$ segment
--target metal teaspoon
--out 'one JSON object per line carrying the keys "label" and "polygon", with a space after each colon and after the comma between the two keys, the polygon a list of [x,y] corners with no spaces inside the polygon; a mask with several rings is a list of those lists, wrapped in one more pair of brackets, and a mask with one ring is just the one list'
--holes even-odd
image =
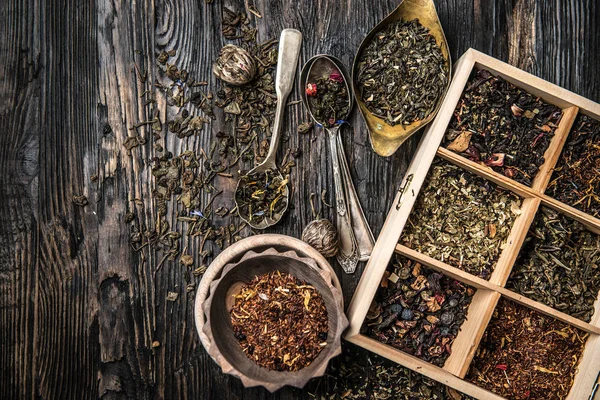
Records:
{"label": "metal teaspoon", "polygon": [[[295,73],[298,61],[302,39],[302,35],[298,30],[292,29],[284,29],[281,34],[279,41],[278,59],[275,84],[277,96],[277,104],[273,130],[268,153],[263,162],[248,172],[248,175],[256,173],[263,173],[269,170],[275,171],[282,180],[283,178],[276,164],[276,154],[279,142],[286,102],[293,86]],[[274,214],[273,218],[266,216],[258,223],[246,219],[244,215],[241,215],[237,195],[240,181],[238,181],[234,197],[239,217],[255,229],[264,229],[275,224],[280,220],[287,209],[289,200],[289,190],[287,184],[283,192],[285,200],[285,208],[282,212]]]}

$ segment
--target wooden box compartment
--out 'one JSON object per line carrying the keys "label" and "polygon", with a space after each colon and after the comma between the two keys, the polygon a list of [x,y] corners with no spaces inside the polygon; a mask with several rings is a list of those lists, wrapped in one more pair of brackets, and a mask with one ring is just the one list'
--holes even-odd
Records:
{"label": "wooden box compartment", "polygon": [[[565,398],[570,390],[573,379],[577,372],[585,346],[590,334],[563,322],[501,296],[465,379],[470,382],[484,387],[497,394],[503,394],[510,398]],[[553,377],[562,377],[560,382],[552,381]]]}
{"label": "wooden box compartment", "polygon": [[[399,339],[399,346],[395,343],[385,343],[394,351],[400,351],[404,354],[418,353],[415,349],[415,327],[420,326],[431,328],[431,335],[426,334],[421,341],[426,345],[421,346],[422,354],[431,357],[431,363],[444,366],[457,363],[454,359],[458,353],[454,349],[454,343],[464,341],[481,314],[481,305],[487,303],[489,297],[495,295],[492,291],[471,285],[459,276],[455,276],[437,268],[429,268],[426,264],[411,257],[397,250],[397,257],[389,264],[387,271],[378,291],[384,291],[374,299],[361,330],[365,336],[375,339],[383,343],[391,335]],[[462,307],[467,319],[457,325],[459,330],[453,341],[446,343],[451,349],[436,356],[432,354],[439,346],[441,338],[444,334],[439,332],[447,326],[441,320],[430,323],[427,319],[430,315],[440,318],[441,314],[447,311],[451,312]],[[388,313],[383,313],[381,303],[385,301],[389,305],[394,304],[410,310],[408,317],[397,315],[398,324],[389,324],[392,319]],[[438,271],[443,276],[439,280],[440,293],[431,289],[429,282],[431,274]],[[428,308],[419,310],[418,306],[425,303],[420,297],[422,288],[428,294],[433,293],[431,297],[426,296]],[[454,307],[449,307],[449,301],[452,297],[460,302]],[[461,305],[461,300],[465,294],[471,297],[467,304]],[[411,293],[407,294],[399,287],[403,285],[410,286]],[[436,336],[436,341],[429,346],[428,340]],[[405,319],[416,326],[407,327]],[[390,331],[402,331],[400,336]],[[402,347],[407,347],[406,351],[398,350]],[[394,270],[403,272],[394,275]],[[403,296],[396,296],[395,293],[403,293]],[[416,330],[422,333],[425,328]],[[418,355],[414,355],[420,359],[425,358]],[[446,357],[445,363],[441,360]],[[424,277],[428,280],[420,279]]]}
{"label": "wooden box compartment", "polygon": [[[505,285],[533,220],[540,206],[550,207],[582,223],[592,232],[600,233],[600,220],[544,194],[573,122],[579,113],[600,120],[600,105],[470,48],[455,64],[453,80],[437,116],[427,128],[404,177],[368,263],[363,273],[347,312],[351,324],[345,335],[346,339],[471,396],[488,399],[503,398],[463,379],[469,369],[473,357],[499,299],[502,296],[590,333],[568,399],[587,398],[591,392],[600,368],[600,299],[595,304],[595,312],[590,322],[585,322],[506,289]],[[493,273],[488,281],[402,245],[398,242],[432,163],[436,156],[514,193],[522,199],[521,215],[516,219]],[[524,90],[563,110],[563,115],[544,156],[545,161],[529,187],[440,146],[445,133],[468,80],[474,69],[485,69]],[[471,303],[467,318],[452,346],[452,354],[441,368],[361,334],[360,329],[394,251],[475,288],[479,298]]]}

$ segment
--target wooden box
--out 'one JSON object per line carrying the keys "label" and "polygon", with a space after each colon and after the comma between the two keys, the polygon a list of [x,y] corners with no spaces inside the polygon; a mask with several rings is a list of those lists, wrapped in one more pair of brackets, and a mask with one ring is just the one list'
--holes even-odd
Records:
{"label": "wooden box", "polygon": [[[595,303],[595,312],[591,321],[587,323],[508,290],[504,287],[539,206],[546,206],[582,223],[592,232],[600,234],[600,220],[547,196],[544,192],[577,114],[581,113],[600,120],[600,105],[477,51],[470,49],[456,62],[453,80],[436,118],[427,128],[404,178],[348,309],[350,327],[344,336],[347,340],[462,392],[480,399],[501,399],[501,397],[462,379],[466,374],[495,307],[501,296],[581,329],[589,334],[574,382],[569,394],[568,399],[588,399],[600,370],[600,296]],[[398,241],[433,160],[436,156],[495,183],[500,187],[512,191],[523,199],[521,213],[515,222],[491,278],[487,281],[401,245]],[[439,146],[471,73],[475,69],[485,69],[524,90],[563,109],[563,117],[545,154],[545,160],[530,188]],[[394,252],[398,253],[474,287],[477,291],[468,311],[467,318],[452,346],[452,353],[442,368],[436,366],[361,334],[360,329],[378,289],[383,275]]]}

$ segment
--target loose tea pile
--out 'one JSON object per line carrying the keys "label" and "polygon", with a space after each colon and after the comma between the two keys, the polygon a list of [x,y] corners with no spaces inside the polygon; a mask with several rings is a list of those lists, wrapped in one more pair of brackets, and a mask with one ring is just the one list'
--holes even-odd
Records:
{"label": "loose tea pile", "polygon": [[287,200],[286,195],[289,176],[282,179],[279,175],[277,171],[268,170],[264,173],[258,172],[248,175],[244,175],[240,177],[240,182],[235,194],[236,203],[239,208],[240,215],[250,222],[259,223],[266,219],[273,219],[273,216],[284,212],[287,206]]}
{"label": "loose tea pile", "polygon": [[533,223],[507,284],[507,288],[589,323],[594,312],[594,304],[600,290],[600,236],[589,231],[580,223],[564,216],[549,208],[542,207]]}
{"label": "loose tea pile", "polygon": [[365,105],[373,114],[385,120],[389,125],[408,124],[425,119],[434,111],[446,89],[449,77],[449,68],[435,39],[428,30],[417,19],[410,21],[399,21],[390,25],[375,35],[359,57],[356,82]]}
{"label": "loose tea pile", "polygon": [[342,355],[332,361],[325,376],[319,381],[314,393],[309,393],[311,397],[320,400],[364,400],[368,399],[379,400],[418,400],[422,399],[445,400],[467,400],[474,399],[436,381],[344,341],[342,349]]}
{"label": "loose tea pile", "polygon": [[498,187],[490,182],[465,171],[454,165],[436,161],[431,168],[401,237],[400,242],[406,246],[451,265],[459,268],[484,279],[489,279],[516,218],[520,213],[521,200],[514,194]]}
{"label": "loose tea pile", "polygon": [[458,281],[426,268],[420,264],[404,257],[397,256],[388,268],[376,297],[370,308],[363,329],[363,333],[376,339],[433,364],[441,367],[450,355],[452,344],[466,318],[467,309],[476,290]]}
{"label": "loose tea pile", "polygon": [[510,399],[564,399],[570,390],[588,334],[578,329],[502,298],[499,302],[492,319],[485,332],[466,379],[483,388]]}
{"label": "loose tea pile", "polygon": [[236,300],[231,312],[231,321],[235,336],[245,354],[263,368],[280,371],[297,371],[309,365],[327,344],[328,328],[328,315],[323,298],[314,287],[290,275],[276,271],[269,274],[258,276],[241,289],[240,293],[234,296]]}
{"label": "loose tea pile", "polygon": [[[136,150],[153,142],[154,156],[150,156],[153,180],[150,199],[134,198],[124,220],[130,227],[130,244],[135,251],[148,250],[161,252],[155,271],[160,270],[164,262],[177,262],[191,270],[184,272],[186,292],[195,289],[194,277],[202,276],[207,267],[207,260],[215,251],[226,247],[248,233],[245,222],[239,222],[235,215],[236,207],[217,198],[223,191],[218,189],[224,179],[233,179],[237,169],[247,170],[262,161],[268,149],[276,103],[275,89],[272,76],[277,62],[277,39],[260,44],[256,40],[256,29],[252,27],[246,14],[223,9],[223,35],[228,39],[238,39],[256,63],[256,77],[246,86],[232,86],[222,82],[215,101],[213,93],[206,89],[209,81],[197,79],[192,72],[176,67],[176,49],[162,51],[156,56],[158,76],[154,82],[150,81],[147,70],[134,65],[138,82],[144,89],[142,95],[144,110],[150,118],[131,124],[129,137],[123,143],[129,156],[137,156]],[[218,132],[212,136],[209,150],[199,149],[174,152],[167,150],[167,142],[176,148],[179,142],[171,142],[175,137],[183,141],[202,134],[216,116],[212,102],[223,110],[230,133]],[[288,149],[281,167],[284,174],[288,174],[300,152]],[[163,97],[166,102],[166,113],[162,119],[159,110],[163,108],[158,102]],[[108,123],[103,130],[105,136],[113,132]],[[154,215],[154,222],[148,224],[147,215]]]}
{"label": "loose tea pile", "polygon": [[350,100],[346,84],[342,75],[338,71],[332,73],[327,77],[321,77],[312,82],[307,83],[305,90],[310,108],[316,120],[320,123],[327,127],[331,127],[347,116],[349,111]]}
{"label": "loose tea pile", "polygon": [[456,108],[443,141],[443,146],[473,161],[489,166],[495,171],[526,185],[530,185],[544,161],[544,154],[548,147],[562,116],[561,108],[546,103],[538,98],[518,88],[500,77],[496,77],[486,70],[479,70],[473,73]]}
{"label": "loose tea pile", "polygon": [[585,115],[580,114],[576,119],[563,150],[546,191],[547,194],[561,201],[600,219],[600,122]]}

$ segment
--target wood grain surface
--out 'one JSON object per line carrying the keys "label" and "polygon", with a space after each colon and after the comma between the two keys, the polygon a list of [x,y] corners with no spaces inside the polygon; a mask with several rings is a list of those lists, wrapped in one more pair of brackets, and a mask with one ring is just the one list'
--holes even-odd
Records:
{"label": "wood grain surface", "polygon": [[[131,199],[148,200],[153,186],[148,161],[154,155],[151,145],[140,147],[131,158],[122,145],[133,122],[149,118],[140,98],[144,88],[136,78],[134,63],[148,71],[149,82],[156,79],[156,56],[160,50],[177,49],[176,64],[217,87],[210,68],[225,40],[220,35],[222,7],[244,10],[244,1],[160,0],[7,0],[0,2],[0,292],[0,399],[83,399],[94,398],[119,399],[306,399],[310,393],[322,393],[332,383],[327,378],[311,381],[304,390],[287,388],[271,395],[262,388],[244,389],[238,380],[222,374],[203,349],[195,331],[193,316],[194,292],[185,292],[186,271],[174,262],[155,272],[161,253],[131,251],[128,228],[123,222],[125,212],[135,209],[146,225],[154,222],[153,208],[136,205]],[[454,61],[470,46],[598,102],[600,98],[600,7],[595,0],[436,0],[436,4]],[[397,0],[353,0],[339,1],[255,0],[263,19],[251,16],[261,41],[276,37],[284,27],[298,28],[304,35],[300,64],[317,53],[329,53],[350,66],[356,49],[369,30],[397,5]],[[372,153],[364,123],[355,110],[344,140],[355,185],[373,232],[377,235],[420,135],[412,138],[391,158],[384,159]],[[302,137],[295,134],[297,124],[307,120],[301,105],[289,106],[283,147],[298,147],[304,152],[291,176],[294,186],[291,201],[294,205],[280,224],[267,231],[298,237],[312,217],[307,200],[311,192],[331,191],[332,181],[325,138],[318,131]],[[221,112],[200,136],[181,140],[169,135],[166,148],[174,152],[208,146],[215,131],[227,129]],[[338,271],[348,302],[362,271],[363,264],[352,277]],[[225,191],[218,202],[229,205],[235,181],[224,179],[217,182]],[[82,208],[72,203],[72,195],[86,195],[90,204]],[[180,293],[176,302],[164,301],[169,290]],[[297,87],[289,100],[300,99]],[[161,115],[170,111],[161,105]],[[89,178],[97,173],[97,183]]]}

